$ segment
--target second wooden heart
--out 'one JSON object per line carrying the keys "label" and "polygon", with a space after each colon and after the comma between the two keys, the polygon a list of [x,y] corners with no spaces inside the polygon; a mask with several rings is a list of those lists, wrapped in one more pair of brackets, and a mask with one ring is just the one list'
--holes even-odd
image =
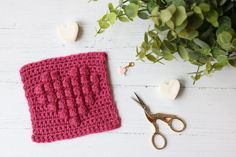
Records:
{"label": "second wooden heart", "polygon": [[170,80],[168,84],[164,83],[160,84],[159,90],[160,94],[172,100],[176,99],[177,96],[179,92],[180,88],[180,84],[178,80]]}

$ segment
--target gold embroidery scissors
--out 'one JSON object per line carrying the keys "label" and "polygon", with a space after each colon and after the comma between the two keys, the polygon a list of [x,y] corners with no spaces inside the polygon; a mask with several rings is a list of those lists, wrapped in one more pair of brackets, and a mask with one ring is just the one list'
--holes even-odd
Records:
{"label": "gold embroidery scissors", "polygon": [[[185,121],[181,118],[175,115],[169,114],[159,113],[153,114],[150,110],[149,108],[139,96],[134,92],[134,93],[137,98],[131,98],[135,101],[142,107],[145,113],[146,117],[149,121],[151,123],[152,123],[155,129],[155,131],[152,137],[152,142],[153,146],[157,149],[162,149],[166,147],[167,143],[166,137],[159,131],[159,127],[157,123],[157,120],[160,120],[166,123],[167,123],[171,130],[172,130],[175,132],[181,132],[185,130],[186,129],[186,125]],[[176,121],[181,122],[182,126],[183,127],[179,128],[174,127],[173,122]],[[161,137],[164,143],[161,146],[157,144],[157,142],[155,138],[158,138],[158,135],[160,139]]]}

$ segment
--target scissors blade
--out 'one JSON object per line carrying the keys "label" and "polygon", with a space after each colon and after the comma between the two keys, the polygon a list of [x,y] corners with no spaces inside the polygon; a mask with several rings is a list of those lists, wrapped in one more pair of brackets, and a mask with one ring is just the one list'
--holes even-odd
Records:
{"label": "scissors blade", "polygon": [[[137,93],[134,92],[135,96],[137,97],[137,99],[134,98],[132,98],[133,100],[136,101],[148,114],[150,111],[149,107],[144,103],[143,100],[138,96]],[[139,99],[137,100],[137,99]]]}
{"label": "scissors blade", "polygon": [[138,96],[136,92],[134,92],[135,95],[140,103],[145,104],[143,100]]}

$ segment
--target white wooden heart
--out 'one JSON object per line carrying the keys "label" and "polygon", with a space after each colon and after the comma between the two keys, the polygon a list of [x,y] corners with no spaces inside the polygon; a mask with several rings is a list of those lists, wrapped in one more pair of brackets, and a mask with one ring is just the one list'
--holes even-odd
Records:
{"label": "white wooden heart", "polygon": [[170,80],[168,84],[164,83],[160,84],[159,90],[160,94],[172,100],[174,100],[177,96],[179,92],[180,88],[180,84],[178,80]]}
{"label": "white wooden heart", "polygon": [[58,28],[58,33],[61,38],[67,41],[76,41],[78,35],[79,29],[79,25],[74,21],[60,26]]}

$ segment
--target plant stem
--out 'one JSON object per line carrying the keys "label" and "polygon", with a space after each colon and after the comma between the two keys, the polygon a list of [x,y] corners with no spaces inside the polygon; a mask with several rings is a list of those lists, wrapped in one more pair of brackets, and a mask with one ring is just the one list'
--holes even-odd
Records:
{"label": "plant stem", "polygon": [[124,3],[123,4],[129,1],[130,0],[126,0],[122,2]]}
{"label": "plant stem", "polygon": [[[191,73],[186,73],[190,75],[192,74],[196,74],[198,72],[189,72]],[[200,69],[198,73],[203,73],[204,71],[205,70],[201,70],[200,72]]]}
{"label": "plant stem", "polygon": [[96,32],[95,36],[97,36],[98,32],[102,31],[101,30],[101,28],[98,28],[100,29]]}
{"label": "plant stem", "polygon": [[163,59],[165,57],[162,57],[157,60],[158,61],[159,61]]}
{"label": "plant stem", "polygon": [[197,76],[199,72],[200,68],[200,66],[198,66],[195,76],[195,78],[193,84],[194,85],[195,85]]}

